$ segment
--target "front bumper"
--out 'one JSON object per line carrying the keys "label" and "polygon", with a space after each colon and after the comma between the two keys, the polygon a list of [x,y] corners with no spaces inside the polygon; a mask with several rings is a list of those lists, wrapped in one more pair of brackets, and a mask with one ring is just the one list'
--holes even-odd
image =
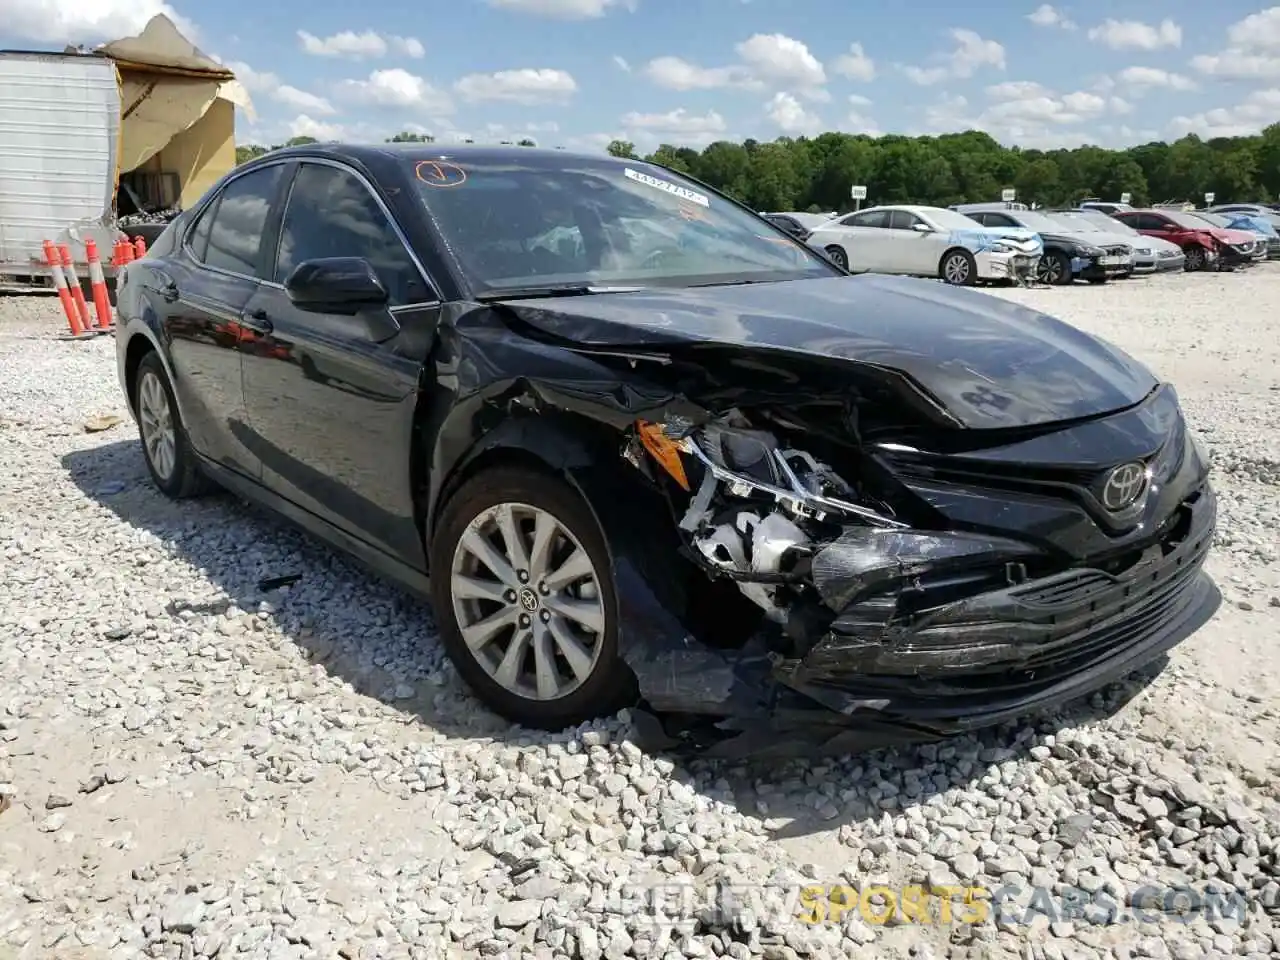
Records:
{"label": "front bumper", "polygon": [[978,278],[984,280],[995,280],[1029,278],[1034,276],[1040,256],[1035,254],[1007,253],[984,251],[975,254]]}
{"label": "front bumper", "polygon": [[1155,262],[1154,272],[1159,272],[1180,271],[1185,270],[1186,258],[1185,254],[1180,253],[1167,256],[1160,256]]}
{"label": "front bumper", "polygon": [[1107,255],[1091,257],[1079,257],[1072,260],[1073,273],[1078,277],[1085,280],[1109,279],[1134,272],[1135,266],[1133,257],[1123,257],[1116,255]]}

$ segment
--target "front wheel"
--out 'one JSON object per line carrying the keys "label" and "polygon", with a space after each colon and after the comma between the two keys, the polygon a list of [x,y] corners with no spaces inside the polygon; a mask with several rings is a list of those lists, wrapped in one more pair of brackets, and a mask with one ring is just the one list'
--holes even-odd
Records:
{"label": "front wheel", "polygon": [[1044,283],[1054,285],[1062,285],[1071,283],[1073,278],[1070,261],[1062,252],[1054,251],[1045,254],[1040,260],[1036,268],[1037,279]]}
{"label": "front wheel", "polygon": [[575,490],[552,476],[523,468],[493,468],[470,479],[444,505],[430,550],[432,598],[445,649],[466,683],[486,705],[506,719],[531,728],[558,730],[613,712],[627,704],[632,675],[618,654],[618,604],[608,551],[594,515]]}
{"label": "front wheel", "polygon": [[977,281],[977,267],[975,258],[971,252],[959,249],[946,252],[939,265],[939,276],[950,285],[971,286]]}
{"label": "front wheel", "polygon": [[1202,247],[1194,246],[1187,250],[1185,260],[1184,269],[1188,272],[1200,271],[1206,269],[1207,259],[1206,252]]}

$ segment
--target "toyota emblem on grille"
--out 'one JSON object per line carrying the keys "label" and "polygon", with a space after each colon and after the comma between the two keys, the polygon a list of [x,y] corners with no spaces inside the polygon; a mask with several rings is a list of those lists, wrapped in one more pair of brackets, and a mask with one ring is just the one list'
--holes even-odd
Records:
{"label": "toyota emblem on grille", "polygon": [[1115,512],[1123,510],[1138,501],[1147,488],[1148,474],[1142,463],[1132,462],[1116,467],[1107,475],[1102,488],[1102,504],[1108,511]]}

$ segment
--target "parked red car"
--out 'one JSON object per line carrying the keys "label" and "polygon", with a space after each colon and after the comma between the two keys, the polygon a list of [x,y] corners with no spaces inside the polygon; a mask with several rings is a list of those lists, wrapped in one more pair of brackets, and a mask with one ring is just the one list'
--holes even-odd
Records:
{"label": "parked red car", "polygon": [[1247,231],[1219,228],[1199,218],[1171,210],[1150,209],[1118,210],[1111,216],[1141,233],[1169,241],[1182,248],[1186,257],[1185,270],[1192,271],[1236,266],[1254,262],[1259,238]]}

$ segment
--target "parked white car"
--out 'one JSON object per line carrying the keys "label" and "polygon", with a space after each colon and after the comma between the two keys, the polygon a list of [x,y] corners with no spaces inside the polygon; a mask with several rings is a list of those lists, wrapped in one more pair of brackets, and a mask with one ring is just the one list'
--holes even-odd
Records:
{"label": "parked white car", "polygon": [[1033,276],[1044,247],[1036,232],[1020,228],[987,228],[966,216],[944,208],[912,205],[876,206],[841,218],[816,228],[807,242],[850,271],[936,277],[954,285],[971,285],[981,280],[999,280]]}

